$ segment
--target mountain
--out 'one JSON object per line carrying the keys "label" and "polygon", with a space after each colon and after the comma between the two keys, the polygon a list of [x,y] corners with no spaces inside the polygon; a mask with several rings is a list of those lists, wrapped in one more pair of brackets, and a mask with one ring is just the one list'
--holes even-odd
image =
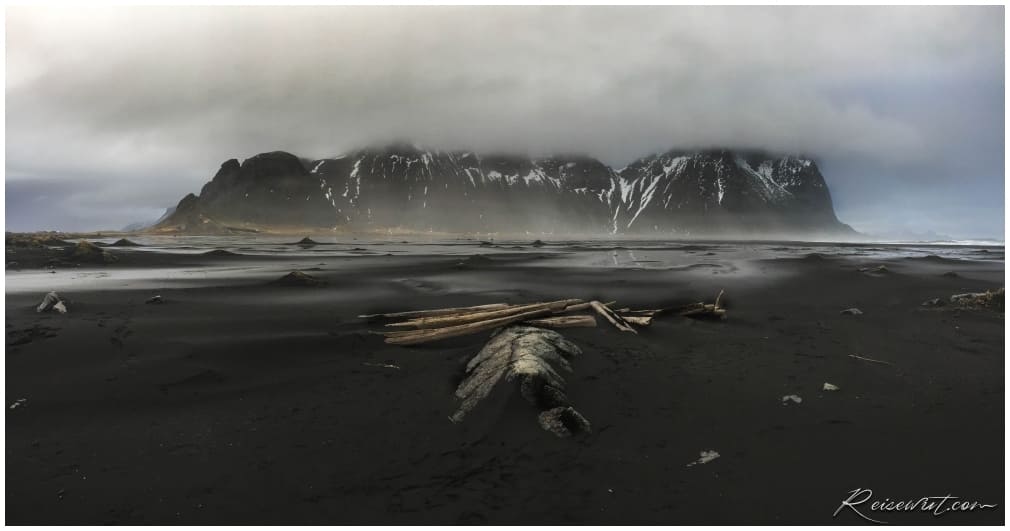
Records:
{"label": "mountain", "polygon": [[827,186],[814,161],[804,158],[734,150],[674,151],[645,157],[618,171],[589,156],[574,155],[534,158],[504,154],[432,151],[405,144],[360,150],[333,158],[306,161],[286,152],[261,153],[240,163],[235,159],[227,160],[199,194],[183,197],[174,212],[155,226],[155,230],[208,233],[276,227],[345,228],[356,230],[404,229],[409,231],[589,234],[660,234],[686,236],[741,234],[845,234],[853,231],[836,219]]}
{"label": "mountain", "polygon": [[168,207],[166,210],[158,219],[138,222],[134,222],[124,227],[120,230],[124,232],[137,232],[154,226],[164,221],[173,214],[176,208],[177,207]]}
{"label": "mountain", "polygon": [[774,156],[759,152],[734,152],[727,149],[702,152],[669,152],[640,159],[619,172],[619,199],[615,202],[613,231],[664,232],[672,229],[691,232],[718,232],[778,233],[852,230],[836,219],[828,188],[816,164],[808,159],[790,156]]}

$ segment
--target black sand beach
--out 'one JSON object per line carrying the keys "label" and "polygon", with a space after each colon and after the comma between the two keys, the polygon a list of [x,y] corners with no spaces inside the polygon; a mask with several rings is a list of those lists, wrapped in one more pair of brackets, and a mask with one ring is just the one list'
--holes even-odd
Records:
{"label": "black sand beach", "polygon": [[[922,307],[925,300],[1003,287],[1004,260],[959,260],[922,255],[905,257],[825,256],[793,244],[777,258],[722,260],[729,246],[681,246],[676,263],[615,267],[584,261],[577,245],[558,254],[524,245],[460,265],[462,258],[485,251],[476,243],[463,255],[360,253],[344,242],[348,255],[203,255],[105,248],[119,258],[115,263],[57,267],[55,277],[79,276],[60,292],[70,309],[66,315],[34,311],[46,292],[43,250],[8,249],[6,308],[6,398],[6,413],[6,504],[8,524],[855,524],[863,522],[851,509],[832,515],[852,489],[869,488],[880,501],[949,495],[998,505],[995,509],[934,515],[924,512],[872,513],[894,524],[999,524],[1004,522],[1004,316],[994,311]],[[634,308],[654,308],[712,299],[722,289],[726,291],[727,321],[697,321],[669,315],[634,336],[606,326],[562,331],[584,350],[568,379],[568,395],[592,424],[592,434],[562,440],[538,427],[535,410],[507,385],[462,424],[449,422],[461,367],[488,339],[484,333],[411,348],[386,345],[357,314],[507,302],[514,303],[571,298],[614,300]],[[304,287],[271,282],[296,269],[326,282]],[[149,272],[108,287],[101,276],[119,271]],[[686,466],[711,449],[721,456],[704,464]],[[39,287],[16,289],[21,275],[29,275]],[[161,276],[157,268],[191,271],[182,277]],[[782,402],[785,395],[799,395],[802,403]],[[629,251],[620,246],[591,256]],[[858,271],[883,264],[885,272]],[[853,306],[863,315],[840,314]],[[158,294],[163,304],[144,304]]]}

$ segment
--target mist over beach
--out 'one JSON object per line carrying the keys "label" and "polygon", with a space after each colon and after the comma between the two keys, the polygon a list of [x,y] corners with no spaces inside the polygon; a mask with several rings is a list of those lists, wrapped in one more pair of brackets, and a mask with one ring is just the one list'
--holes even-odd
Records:
{"label": "mist over beach", "polygon": [[6,10],[5,523],[15,525],[849,525],[866,523],[975,525],[1004,523],[1005,474],[1004,7],[474,6],[130,7],[43,9],[20,5]]}

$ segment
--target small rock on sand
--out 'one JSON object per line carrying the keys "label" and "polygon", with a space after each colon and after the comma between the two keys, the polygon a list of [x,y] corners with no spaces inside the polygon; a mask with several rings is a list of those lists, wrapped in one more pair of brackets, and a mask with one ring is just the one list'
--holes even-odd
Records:
{"label": "small rock on sand", "polygon": [[825,382],[823,385],[823,390],[826,391],[837,391],[841,388],[833,384]]}
{"label": "small rock on sand", "polygon": [[720,455],[717,451],[713,450],[706,450],[700,452],[700,456],[697,460],[690,462],[685,466],[690,467],[697,465],[705,464],[714,460],[720,457]]}
{"label": "small rock on sand", "polygon": [[854,308],[849,308],[841,311],[840,313],[844,315],[862,315],[863,313],[860,309],[853,307]]}
{"label": "small rock on sand", "polygon": [[802,402],[802,398],[797,395],[787,395],[782,397],[782,404],[787,405],[791,402],[796,404],[800,404]]}
{"label": "small rock on sand", "polygon": [[45,295],[44,299],[36,309],[37,313],[53,310],[63,314],[67,313],[67,309],[63,301],[55,291],[51,291]]}
{"label": "small rock on sand", "polygon": [[314,246],[319,244],[315,241],[308,237],[306,237],[295,243],[294,244],[294,245],[305,246]]}
{"label": "small rock on sand", "polygon": [[165,302],[161,296],[160,295],[156,295],[152,297],[151,297],[146,300],[145,301],[146,304],[161,304]]}
{"label": "small rock on sand", "polygon": [[946,301],[942,299],[938,298],[934,298],[923,302],[920,306],[933,306],[933,307],[946,305]]}
{"label": "small rock on sand", "polygon": [[542,247],[546,245],[542,240],[538,239],[531,243],[531,246],[536,247]]}
{"label": "small rock on sand", "polygon": [[141,245],[130,240],[124,238],[119,240],[109,245],[115,247],[137,247],[141,246]]}

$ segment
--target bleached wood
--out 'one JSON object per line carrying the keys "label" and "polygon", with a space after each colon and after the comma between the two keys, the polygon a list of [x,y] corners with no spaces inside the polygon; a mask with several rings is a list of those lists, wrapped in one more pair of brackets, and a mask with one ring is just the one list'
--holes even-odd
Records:
{"label": "bleached wood", "polygon": [[515,306],[492,311],[430,317],[423,317],[400,322],[387,324],[386,327],[408,327],[418,329],[433,329],[491,320],[545,308],[550,308],[554,312],[564,311],[567,307],[583,302],[578,299],[567,299],[563,300]]}
{"label": "bleached wood", "polygon": [[620,330],[637,334],[637,331],[626,321],[607,307],[597,301],[591,301],[590,304],[593,309]]}
{"label": "bleached wood", "polygon": [[385,343],[405,345],[419,344],[491,330],[506,325],[549,315],[563,307],[550,306],[523,313],[477,322],[439,328],[387,333]]}
{"label": "bleached wood", "polygon": [[590,315],[566,315],[562,316],[555,316],[529,320],[524,322],[523,324],[555,329],[560,328],[587,327],[597,327],[597,322],[594,316]]}
{"label": "bleached wood", "polygon": [[500,303],[496,303],[476,306],[423,310],[401,312],[381,314],[369,314],[359,315],[358,318],[366,319],[385,318],[391,319],[396,318],[410,318],[440,316],[455,314],[461,314],[481,312],[508,308],[515,305]]}

